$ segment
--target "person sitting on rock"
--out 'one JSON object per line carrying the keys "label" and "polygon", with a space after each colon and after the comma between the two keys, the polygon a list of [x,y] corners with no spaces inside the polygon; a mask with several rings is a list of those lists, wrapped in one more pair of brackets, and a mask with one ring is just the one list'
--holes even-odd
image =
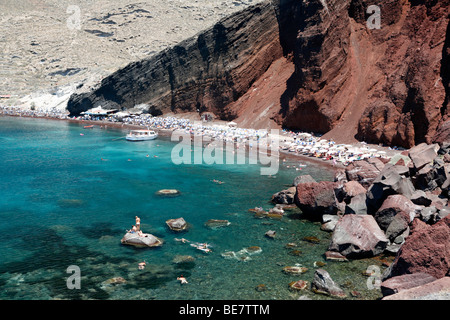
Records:
{"label": "person sitting on rock", "polygon": [[137,229],[135,225],[134,224],[129,232],[132,233],[136,233],[137,231]]}

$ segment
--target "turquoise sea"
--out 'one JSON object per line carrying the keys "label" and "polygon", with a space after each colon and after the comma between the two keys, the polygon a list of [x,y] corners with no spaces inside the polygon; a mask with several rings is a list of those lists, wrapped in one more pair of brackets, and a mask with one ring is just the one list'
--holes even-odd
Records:
{"label": "turquoise sea", "polygon": [[[298,210],[293,210],[280,219],[257,218],[248,209],[260,206],[267,210],[274,206],[268,201],[274,193],[288,187],[297,175],[310,174],[318,181],[331,179],[333,175],[328,168],[299,160],[282,161],[278,174],[274,177],[262,176],[258,165],[174,165],[171,160],[171,152],[175,144],[165,136],[153,141],[131,143],[123,139],[126,132],[118,129],[85,129],[79,124],[53,120],[0,117],[0,300],[39,299],[155,299],[159,300],[296,299],[303,295],[313,299],[329,299],[308,290],[299,293],[289,290],[288,283],[301,279],[312,282],[316,262],[327,263],[323,267],[348,294],[350,299],[375,299],[381,296],[379,290],[368,290],[367,277],[362,274],[370,264],[382,265],[380,260],[368,259],[343,263],[325,261],[323,255],[329,244],[330,234],[320,230],[320,224],[303,219]],[[141,217],[141,229],[164,240],[163,247],[139,249],[119,243],[126,230],[134,224],[136,215]],[[179,235],[168,229],[165,220],[182,217],[189,223],[189,230]],[[67,289],[67,279],[73,274],[67,272],[67,267],[77,265],[81,271],[80,289]],[[212,253],[204,253],[186,243],[178,242],[175,238],[184,238],[192,242],[208,242],[212,247]],[[300,265],[309,269],[305,274],[295,276],[282,273],[282,267]],[[210,219],[224,219],[230,222],[229,226],[212,230],[204,225]],[[161,197],[154,194],[161,189],[179,189],[182,195],[175,197]],[[261,247],[260,253],[251,254],[241,250],[253,246]],[[309,243],[302,238],[310,236],[318,237],[320,243]],[[192,262],[176,263],[185,254],[193,258]],[[264,236],[268,230],[276,231],[275,240]],[[234,251],[239,259],[225,257],[221,254]],[[182,285],[177,279],[182,274],[190,283]],[[138,270],[138,262],[148,262],[144,270]],[[300,171],[294,169],[300,162],[308,164]],[[111,278],[124,278],[118,283],[111,283]],[[296,248],[287,247],[287,243],[296,243]],[[221,180],[223,184],[213,183],[214,179]]]}

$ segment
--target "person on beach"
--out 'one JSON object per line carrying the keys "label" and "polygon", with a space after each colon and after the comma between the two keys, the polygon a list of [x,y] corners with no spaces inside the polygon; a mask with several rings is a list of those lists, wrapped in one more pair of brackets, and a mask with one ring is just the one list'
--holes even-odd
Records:
{"label": "person on beach", "polygon": [[140,231],[140,218],[137,216],[135,217],[136,221],[136,225],[137,231]]}

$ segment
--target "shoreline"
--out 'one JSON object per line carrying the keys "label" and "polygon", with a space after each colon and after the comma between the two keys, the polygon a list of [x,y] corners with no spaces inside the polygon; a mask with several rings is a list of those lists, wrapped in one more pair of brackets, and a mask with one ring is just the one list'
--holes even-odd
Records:
{"label": "shoreline", "polygon": [[[169,138],[172,133],[177,130],[181,130],[186,131],[186,128],[164,128],[121,122],[115,122],[107,120],[81,119],[71,118],[66,114],[59,113],[59,116],[20,114],[14,114],[2,113],[0,109],[0,117],[8,117],[34,119],[54,120],[63,121],[83,126],[91,125],[99,127],[106,130],[111,128],[122,131],[137,130],[145,128],[157,131],[162,137]],[[296,152],[291,152],[281,147],[281,140],[278,144],[279,163],[282,165],[284,161],[288,160],[297,161],[303,161],[322,166],[334,171],[340,169],[345,168],[347,165],[343,163],[334,161],[332,159],[326,159],[312,155],[312,154],[309,155]],[[400,150],[389,150],[391,154],[387,154],[388,147],[382,147],[378,145],[368,144],[361,142],[357,144],[362,144],[366,146],[375,147],[383,151],[387,155],[383,157],[390,159],[395,154],[400,152]],[[213,122],[209,123],[209,126],[214,126],[219,124],[222,125],[223,121]],[[204,144],[211,143],[217,140],[223,142],[225,141],[211,137],[211,141],[204,142]],[[244,143],[247,153],[249,150],[249,140]],[[191,138],[193,140],[195,132],[190,132]],[[287,143],[286,139],[292,139],[288,135],[283,142]],[[237,129],[250,130],[256,130],[254,129],[249,129],[239,128]],[[356,148],[356,144],[348,145]],[[30,111],[25,109],[20,109],[23,111]],[[178,118],[181,120],[189,120],[182,118]],[[237,142],[233,142],[236,148]],[[320,140],[317,136],[313,138]],[[157,117],[163,119],[166,117]],[[357,159],[358,160],[362,160],[365,158]]]}

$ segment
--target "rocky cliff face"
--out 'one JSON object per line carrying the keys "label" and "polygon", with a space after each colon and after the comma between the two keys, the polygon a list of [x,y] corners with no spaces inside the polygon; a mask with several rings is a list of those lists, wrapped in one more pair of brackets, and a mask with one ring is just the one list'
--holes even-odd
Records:
{"label": "rocky cliff face", "polygon": [[234,119],[237,113],[227,107],[248,91],[250,87],[271,65],[275,60],[282,57],[282,51],[278,38],[278,26],[274,9],[270,1],[251,7],[222,20],[210,29],[184,41],[150,58],[133,63],[105,78],[97,89],[73,96],[68,103],[68,108],[71,113],[76,114],[100,103],[104,107],[119,105],[122,108],[129,108],[141,103],[148,103],[150,112],[157,114],[168,112],[197,111],[211,111],[223,119]]}
{"label": "rocky cliff face", "polygon": [[296,70],[290,80],[291,84],[285,95],[282,107],[278,116],[278,122],[292,129],[300,129],[326,133],[328,138],[336,137],[344,141],[350,141],[354,138],[370,142],[409,147],[421,142],[430,142],[434,140],[439,126],[445,126],[448,114],[448,72],[448,13],[449,1],[384,1],[379,3],[381,11],[381,29],[370,29],[365,25],[371,14],[366,13],[369,5],[378,3],[363,0],[341,1],[303,1],[300,9],[305,22],[298,24],[296,40],[290,42]]}
{"label": "rocky cliff face", "polygon": [[[149,103],[149,111],[155,114],[188,111],[211,111],[224,120],[233,119],[241,125],[257,127],[282,126],[291,129],[326,133],[325,137],[341,142],[351,142],[357,139],[370,142],[409,147],[422,142],[445,141],[450,136],[449,103],[449,0],[390,0],[377,2],[366,0],[273,0],[258,4],[222,20],[212,28],[158,54],[152,58],[134,63],[104,79],[98,88],[73,95],[68,104],[69,111],[76,114],[98,104],[104,106],[113,105],[128,108],[140,103]],[[367,23],[374,15],[366,10],[372,4],[379,5],[381,12],[381,29],[369,29]]]}

